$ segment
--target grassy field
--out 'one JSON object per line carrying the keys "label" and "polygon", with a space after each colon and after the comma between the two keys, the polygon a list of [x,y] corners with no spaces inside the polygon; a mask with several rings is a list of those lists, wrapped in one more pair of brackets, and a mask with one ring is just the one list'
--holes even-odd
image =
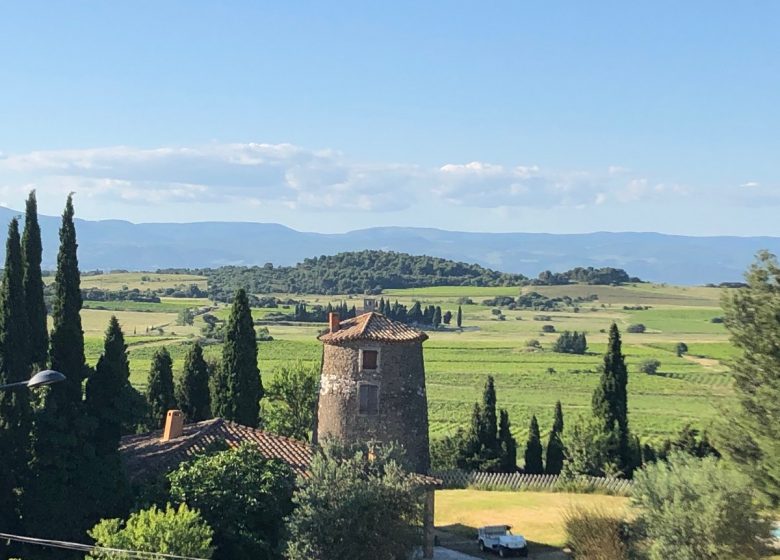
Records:
{"label": "grassy field", "polygon": [[[599,299],[581,305],[579,311],[544,312],[502,309],[503,320],[499,320],[481,300],[498,295],[518,295],[519,288],[446,287],[390,291],[382,296],[408,304],[416,300],[456,312],[459,298],[470,297],[476,304],[463,306],[464,330],[447,327],[431,333],[425,349],[431,435],[437,438],[467,424],[473,402],[479,398],[487,374],[495,376],[499,406],[509,410],[517,439],[523,442],[531,414],[536,414],[543,432],[551,426],[554,403],[561,399],[567,418],[589,413],[592,390],[597,386],[608,326],[615,320],[624,334],[624,349],[629,369],[629,403],[631,428],[644,439],[657,439],[674,434],[688,422],[705,429],[717,418],[719,409],[730,403],[731,387],[726,361],[735,355],[723,325],[710,320],[723,314],[719,306],[722,289],[639,284],[622,287],[586,286],[535,287],[523,288],[554,296],[586,297],[595,294]],[[117,315],[128,339],[133,384],[144,387],[152,353],[165,344],[173,356],[175,371],[181,369],[187,344],[201,331],[202,318],[189,327],[176,326],[177,311],[184,307],[199,307],[210,303],[206,300],[165,298],[162,303],[126,308],[116,301],[113,309],[84,309],[83,320],[89,361],[94,364],[99,356],[102,334],[112,313]],[[279,364],[295,360],[318,364],[322,353],[316,336],[324,324],[268,324],[273,341],[259,344],[259,367],[267,381]],[[576,330],[588,332],[589,353],[579,356],[553,353],[551,347],[558,335],[541,333],[542,324],[552,324],[557,331]],[[141,284],[143,274],[109,274],[83,278],[98,287]],[[346,300],[361,307],[362,297],[299,296],[279,294],[316,304]],[[640,362],[651,357],[662,362],[658,375],[639,373]],[[154,281],[180,283],[186,276],[177,275],[149,275]],[[644,334],[626,334],[625,327],[640,322],[648,328]],[[261,320],[273,310],[287,313],[287,309],[253,309],[254,318]],[[689,346],[688,356],[676,357],[675,348],[681,340]],[[230,308],[224,305],[212,312],[221,319],[227,319]],[[219,358],[219,346],[206,347],[207,357]],[[527,347],[528,340],[538,340],[543,350],[533,351]],[[534,321],[535,315],[549,315],[550,321]],[[623,308],[642,305],[651,309],[638,311]]]}
{"label": "grassy field", "polygon": [[470,490],[441,490],[436,492],[435,515],[435,524],[438,530],[456,536],[458,540],[442,543],[452,545],[457,542],[463,550],[474,555],[476,547],[473,543],[478,528],[482,526],[507,524],[513,527],[513,532],[523,535],[528,541],[531,554],[540,551],[563,548],[566,538],[564,530],[563,516],[567,509],[574,507],[598,508],[623,517],[628,513],[628,498],[601,495],[533,492],[499,492]]}

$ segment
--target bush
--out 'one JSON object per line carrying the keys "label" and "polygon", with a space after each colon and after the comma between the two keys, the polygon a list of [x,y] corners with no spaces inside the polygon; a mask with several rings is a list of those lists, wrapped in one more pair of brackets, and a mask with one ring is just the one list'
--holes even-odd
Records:
{"label": "bush", "polygon": [[286,557],[290,560],[374,558],[378,559],[407,558],[420,541],[417,528],[423,523],[420,490],[395,459],[390,456],[394,450],[376,449],[373,459],[368,459],[368,448],[353,449],[331,446],[313,457],[310,478],[302,479],[294,499],[297,507],[287,520],[288,541]]}
{"label": "bush", "polygon": [[552,324],[546,324],[542,326],[542,332],[547,333],[552,333],[556,332],[555,328]]}
{"label": "bush", "polygon": [[198,509],[214,530],[214,543],[217,548],[215,559],[227,559],[251,557],[255,560],[274,559],[281,540],[284,517],[292,511],[293,474],[286,464],[278,460],[266,460],[256,447],[246,444],[237,448],[199,457],[192,461],[183,463],[178,469],[168,475],[173,499]]}
{"label": "bush", "polygon": [[632,324],[627,327],[626,331],[629,333],[643,333],[647,330],[644,324]]}
{"label": "bush", "polygon": [[723,323],[724,321],[723,317],[714,317],[710,319],[710,323],[719,324]]}
{"label": "bush", "polygon": [[535,349],[541,349],[541,343],[536,339],[530,339],[525,342],[525,344],[526,348]]}
{"label": "bush", "polygon": [[559,337],[553,346],[553,351],[559,353],[567,353],[581,355],[585,354],[587,347],[587,340],[584,332],[571,331],[565,330]]}
{"label": "bush", "polygon": [[631,504],[638,509],[637,526],[650,560],[665,560],[671,558],[682,560],[714,560],[724,558],[759,559],[763,551],[763,544],[769,538],[771,525],[758,509],[750,479],[728,468],[723,462],[711,457],[700,459],[680,453],[672,453],[666,462],[656,462],[635,473]]}
{"label": "bush", "polygon": [[652,375],[656,374],[661,364],[659,360],[654,358],[650,358],[642,361],[639,367],[640,372],[647,374]]}
{"label": "bush", "polygon": [[625,522],[614,514],[598,508],[588,509],[574,507],[564,513],[564,522],[568,545],[572,550],[578,560],[623,560],[629,558],[626,526]]}
{"label": "bush", "polygon": [[[183,503],[177,509],[168,504],[164,510],[158,510],[156,506],[131,514],[126,522],[119,519],[103,519],[88,534],[95,540],[95,544],[100,547],[177,555],[208,559],[212,558],[213,548],[211,544],[213,532],[197,511],[189,508]],[[117,552],[92,551],[87,557],[92,560],[118,558]]]}

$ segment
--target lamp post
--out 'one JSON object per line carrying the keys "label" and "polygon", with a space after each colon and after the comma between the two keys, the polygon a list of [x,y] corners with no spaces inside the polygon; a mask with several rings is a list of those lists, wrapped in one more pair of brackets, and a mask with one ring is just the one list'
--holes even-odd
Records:
{"label": "lamp post", "polygon": [[0,390],[24,386],[30,388],[34,388],[51,384],[63,381],[67,378],[61,373],[53,370],[45,370],[37,373],[31,378],[29,380],[2,385],[0,385]]}

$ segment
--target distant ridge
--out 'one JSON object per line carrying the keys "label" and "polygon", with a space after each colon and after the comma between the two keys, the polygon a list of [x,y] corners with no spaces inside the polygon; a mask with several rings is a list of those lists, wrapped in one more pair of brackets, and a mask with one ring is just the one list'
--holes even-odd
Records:
{"label": "distant ridge", "polygon": [[[152,270],[160,268],[194,268],[230,265],[293,265],[308,257],[369,249],[390,250],[419,255],[423,254],[476,264],[500,271],[535,277],[543,270],[564,271],[578,266],[617,267],[645,280],[684,284],[699,284],[741,280],[745,270],[760,248],[780,254],[780,237],[699,237],[646,233],[541,234],[537,233],[468,233],[425,228],[393,227],[370,228],[341,234],[300,232],[279,224],[240,222],[161,223],[136,224],[119,220],[92,221],[76,220],[81,270],[105,269]],[[44,248],[44,267],[51,269],[55,266],[60,217],[40,216]],[[22,212],[0,207],[0,218],[5,224]]]}

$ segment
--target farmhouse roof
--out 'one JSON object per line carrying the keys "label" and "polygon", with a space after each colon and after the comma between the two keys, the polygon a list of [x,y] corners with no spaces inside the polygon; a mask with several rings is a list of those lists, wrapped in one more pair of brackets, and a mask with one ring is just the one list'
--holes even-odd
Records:
{"label": "farmhouse roof", "polygon": [[309,445],[297,440],[280,436],[258,429],[245,426],[219,418],[201,422],[185,425],[181,436],[165,441],[161,440],[162,430],[136,435],[126,436],[121,439],[120,452],[124,460],[128,475],[131,480],[144,478],[168,472],[177,468],[180,463],[207,449],[211,445],[217,442],[225,443],[230,447],[236,447],[243,443],[255,444],[266,459],[282,459],[299,475],[307,475],[313,451]]}
{"label": "farmhouse roof", "polygon": [[[169,472],[176,469],[179,464],[208,449],[210,445],[220,442],[225,443],[230,447],[236,447],[243,443],[255,444],[266,459],[278,459],[286,462],[297,475],[308,477],[313,451],[311,446],[304,442],[270,433],[259,429],[245,426],[220,418],[216,418],[196,423],[188,424],[183,427],[182,435],[166,441],[162,440],[163,430],[122,437],[119,450],[125,464],[127,474],[130,480],[140,480]],[[438,478],[416,473],[410,473],[412,480],[420,486],[430,488],[440,487],[442,483]]]}
{"label": "farmhouse roof", "polygon": [[337,344],[345,342],[364,340],[378,342],[397,343],[421,342],[428,339],[428,335],[422,331],[411,327],[403,323],[392,320],[377,312],[369,312],[347,320],[341,321],[337,330],[333,330],[318,337],[321,342],[328,344]]}

